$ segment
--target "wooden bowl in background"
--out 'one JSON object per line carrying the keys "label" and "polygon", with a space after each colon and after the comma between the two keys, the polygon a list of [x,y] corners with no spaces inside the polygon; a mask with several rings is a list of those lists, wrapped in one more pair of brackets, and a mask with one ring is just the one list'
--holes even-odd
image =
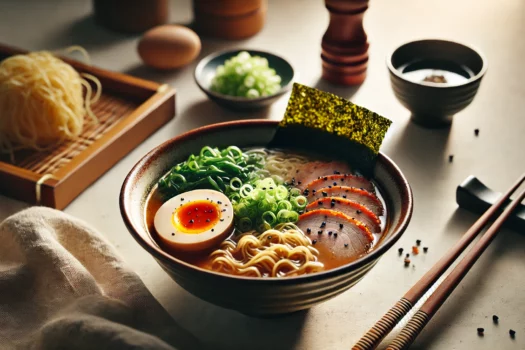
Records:
{"label": "wooden bowl in background", "polygon": [[194,26],[199,35],[209,36],[218,38],[234,40],[242,39],[250,37],[256,34],[263,28],[265,21],[267,9],[267,0],[193,0],[194,22]]}

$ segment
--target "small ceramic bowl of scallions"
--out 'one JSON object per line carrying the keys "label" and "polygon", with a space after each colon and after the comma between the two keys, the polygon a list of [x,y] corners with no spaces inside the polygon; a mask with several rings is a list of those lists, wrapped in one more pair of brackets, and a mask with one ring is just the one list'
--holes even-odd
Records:
{"label": "small ceramic bowl of scallions", "polygon": [[237,110],[251,110],[261,108],[271,104],[291,88],[294,77],[294,71],[290,63],[281,57],[267,52],[252,50],[230,50],[212,54],[202,59],[197,66],[194,73],[195,80],[199,87],[211,100],[224,107]]}

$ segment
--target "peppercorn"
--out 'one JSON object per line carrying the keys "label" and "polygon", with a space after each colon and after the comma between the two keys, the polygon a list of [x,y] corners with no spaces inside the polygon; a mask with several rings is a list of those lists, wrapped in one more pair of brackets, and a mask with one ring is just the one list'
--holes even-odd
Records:
{"label": "peppercorn", "polygon": [[399,254],[401,255],[402,254],[404,249],[401,247],[398,249]]}
{"label": "peppercorn", "polygon": [[477,332],[479,336],[483,336],[484,334],[484,328],[480,328],[482,327],[478,328],[477,327]]}
{"label": "peppercorn", "polygon": [[499,319],[500,318],[496,315],[493,315],[492,318],[494,323],[498,323]]}

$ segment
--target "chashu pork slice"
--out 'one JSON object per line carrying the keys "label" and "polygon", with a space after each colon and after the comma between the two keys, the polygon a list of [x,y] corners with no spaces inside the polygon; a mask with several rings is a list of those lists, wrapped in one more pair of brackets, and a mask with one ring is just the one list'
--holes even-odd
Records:
{"label": "chashu pork slice", "polygon": [[381,222],[377,215],[375,214],[366,207],[356,202],[340,197],[323,197],[307,205],[306,210],[307,212],[312,210],[321,209],[329,209],[341,212],[350,217],[365,224],[372,233],[381,233]]}
{"label": "chashu pork slice", "polygon": [[309,183],[317,179],[328,175],[339,174],[349,174],[353,172],[347,162],[339,161],[335,161],[327,162],[315,161],[306,163],[299,168],[296,173],[291,175],[290,179],[286,179],[294,186],[302,190],[304,190]]}
{"label": "chashu pork slice", "polygon": [[383,205],[377,196],[373,193],[359,188],[343,186],[334,186],[330,187],[322,188],[316,191],[310,191],[305,194],[309,202],[313,202],[322,198],[340,197],[344,199],[348,199],[352,201],[360,204],[366,207],[377,216],[383,215],[384,210]]}
{"label": "chashu pork slice", "polygon": [[318,209],[307,212],[301,215],[297,224],[298,227],[309,236],[313,244],[327,247],[337,258],[350,259],[354,259],[369,251],[373,240],[373,236],[366,225],[340,212],[328,209]]}
{"label": "chashu pork slice", "polygon": [[331,188],[335,186],[342,186],[359,188],[367,191],[373,193],[375,192],[375,188],[373,184],[367,179],[363,177],[358,175],[346,174],[334,174],[332,175],[326,175],[312,181],[308,183],[304,191],[309,192],[317,191],[322,188]]}

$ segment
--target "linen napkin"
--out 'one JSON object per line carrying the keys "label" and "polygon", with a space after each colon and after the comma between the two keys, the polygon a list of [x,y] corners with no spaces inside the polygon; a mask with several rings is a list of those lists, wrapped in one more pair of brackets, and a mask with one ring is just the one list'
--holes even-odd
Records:
{"label": "linen napkin", "polygon": [[20,212],[10,217],[0,224],[0,349],[113,349],[159,349],[163,350],[184,349],[201,349],[202,347],[194,337],[177,324],[153,297],[137,275],[128,268],[112,246],[97,232],[82,221],[53,209],[35,207]]}

